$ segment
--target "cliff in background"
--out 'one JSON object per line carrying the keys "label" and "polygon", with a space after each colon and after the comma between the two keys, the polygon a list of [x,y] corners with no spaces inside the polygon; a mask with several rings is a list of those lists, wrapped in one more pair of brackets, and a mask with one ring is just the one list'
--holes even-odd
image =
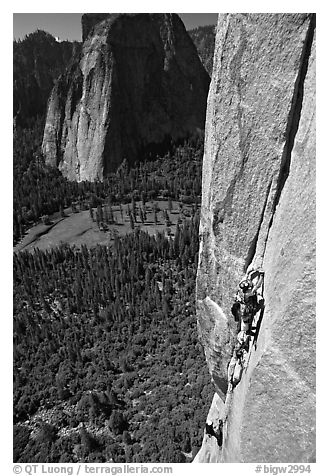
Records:
{"label": "cliff in background", "polygon": [[[216,27],[215,25],[206,25],[204,26],[200,26],[191,30],[188,30],[188,33],[196,47],[200,60],[211,78],[213,61]],[[82,26],[82,41],[84,41],[94,27],[98,23],[109,17],[110,13],[88,13],[83,15],[81,20]]]}
{"label": "cliff in background", "polygon": [[110,16],[110,14],[108,13],[87,13],[82,15],[81,19],[82,33],[82,41],[84,42],[91,31],[97,24],[98,23],[104,20]]}
{"label": "cliff in background", "polygon": [[83,16],[84,40],[81,54],[56,84],[50,96],[42,148],[47,164],[59,167],[63,174],[71,180],[89,180],[102,179],[107,173],[115,171],[124,158],[131,162],[166,152],[171,143],[183,139],[204,129],[207,96],[210,79],[202,65],[194,45],[178,15],[174,14],[111,14],[100,22],[92,15],[89,22],[87,15]]}
{"label": "cliff in background", "polygon": [[194,43],[197,49],[200,58],[205,68],[210,76],[212,75],[213,61],[215,41],[216,29],[216,25],[208,25],[204,26],[201,26],[188,31],[188,32]]}
{"label": "cliff in background", "polygon": [[[315,462],[315,17],[310,14],[226,14],[219,16],[215,48],[213,73],[208,99],[203,176],[203,189],[200,231],[200,249],[197,285],[198,325],[210,371],[220,399],[215,399],[210,416],[215,428],[221,418],[224,422],[224,440],[221,449],[212,438],[207,435],[196,462]],[[258,336],[249,352],[248,365],[233,393],[227,393],[227,368],[236,341],[237,327],[230,310],[238,284],[249,265],[262,266],[265,272],[264,289],[265,308],[257,323]]]}
{"label": "cliff in background", "polygon": [[30,119],[45,113],[49,95],[54,85],[55,81],[68,65],[75,51],[79,50],[79,43],[66,41],[59,42],[51,35],[41,30],[37,30],[20,41],[14,41],[13,46],[13,114],[19,124],[26,125]]}

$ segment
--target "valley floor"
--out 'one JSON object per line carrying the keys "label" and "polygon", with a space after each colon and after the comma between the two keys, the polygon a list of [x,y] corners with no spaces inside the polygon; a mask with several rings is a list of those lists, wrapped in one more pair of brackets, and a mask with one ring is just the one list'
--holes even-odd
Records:
{"label": "valley floor", "polygon": [[[81,248],[82,243],[89,247],[100,245],[107,245],[112,241],[116,235],[124,235],[132,231],[129,217],[127,214],[127,204],[122,205],[123,214],[121,216],[120,206],[116,205],[112,206],[115,223],[108,225],[106,231],[100,230],[96,222],[91,219],[89,210],[72,213],[70,208],[65,210],[65,217],[61,218],[58,213],[51,217],[51,224],[47,225],[40,223],[30,228],[22,240],[14,248],[14,252],[25,251],[32,251],[36,248],[43,250],[54,248],[62,244],[74,245]],[[147,220],[143,224],[138,216],[137,221],[134,225],[142,230],[147,231],[150,235],[154,235],[159,232],[169,232],[162,211],[167,210],[171,222],[170,229],[170,234],[174,234],[180,217],[188,217],[191,215],[192,205],[184,205],[180,211],[179,202],[173,201],[171,211],[168,210],[168,200],[160,200],[153,202],[146,202]],[[157,213],[157,224],[154,220],[154,203],[156,203],[159,210]],[[136,202],[136,208],[140,206],[141,202]],[[96,209],[94,209],[94,216],[96,216]]]}

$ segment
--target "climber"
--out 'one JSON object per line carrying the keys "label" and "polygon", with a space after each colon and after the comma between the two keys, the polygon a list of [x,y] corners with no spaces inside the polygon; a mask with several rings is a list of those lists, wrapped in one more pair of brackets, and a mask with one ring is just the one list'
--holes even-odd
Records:
{"label": "climber", "polygon": [[[261,267],[256,269],[252,267],[251,268],[247,270],[247,275],[248,279],[252,282],[253,286],[252,292],[255,293],[259,289],[263,283],[264,277],[264,271]],[[255,283],[254,280],[257,279]]]}
{"label": "climber", "polygon": [[232,382],[233,388],[239,383],[242,377],[242,373],[244,368],[242,360],[242,356],[241,355],[238,359],[237,363],[236,363],[232,379]]}
{"label": "climber", "polygon": [[215,436],[215,432],[213,426],[213,422],[210,424],[209,425],[206,421],[206,426],[205,430],[207,435],[210,436]]}
{"label": "climber", "polygon": [[248,337],[249,337],[245,331],[241,330],[238,334],[237,336],[237,340],[238,342],[241,346],[246,342]]}
{"label": "climber", "polygon": [[235,367],[236,364],[238,360],[238,358],[235,352],[234,352],[229,363],[227,371],[228,389],[230,392],[233,388],[233,384],[232,383]]}
{"label": "climber", "polygon": [[239,284],[240,290],[237,292],[235,300],[231,310],[236,320],[238,316],[241,323],[241,331],[250,332],[250,326],[254,316],[258,311],[261,308],[260,303],[261,300],[259,295],[259,291],[263,282],[264,272],[261,268],[256,270],[252,268]]}
{"label": "climber", "polygon": [[247,334],[247,332],[243,330],[242,330],[238,333],[237,338],[238,344],[236,345],[240,345],[242,350],[245,350],[247,353],[249,349],[250,336],[250,333]]}
{"label": "climber", "polygon": [[236,301],[235,301],[232,306],[231,308],[231,312],[234,317],[234,319],[236,322],[240,322],[241,318],[240,313],[240,303]]}
{"label": "climber", "polygon": [[219,447],[221,447],[223,442],[223,421],[220,419],[218,422],[218,429],[216,433],[217,433],[216,437],[217,441]]}
{"label": "climber", "polygon": [[[236,343],[235,348],[236,353],[238,360],[239,366],[235,368],[235,377],[233,374],[233,381],[236,380],[236,375],[243,372],[242,371],[244,369],[246,369],[248,360],[248,356],[250,344],[250,336],[246,334],[245,340],[241,340]],[[242,370],[240,368],[240,364],[242,367]],[[237,369],[239,368],[240,370]]]}
{"label": "climber", "polygon": [[242,374],[243,368],[242,360],[243,358],[243,352],[240,344],[237,344],[234,349],[232,357],[228,367],[228,391],[231,392],[236,385],[240,382]]}
{"label": "climber", "polygon": [[221,447],[222,446],[223,434],[222,432],[223,422],[222,420],[219,420],[218,425],[218,429],[217,431],[214,429],[213,422],[210,424],[206,423],[206,427],[205,430],[207,435],[211,437],[214,436],[216,439],[219,447]]}
{"label": "climber", "polygon": [[239,317],[239,321],[241,324],[240,330],[245,332],[249,332],[250,325],[257,310],[258,304],[256,295],[252,293],[253,287],[251,281],[247,280],[243,280],[240,284],[240,289],[236,294],[234,306],[235,316]]}

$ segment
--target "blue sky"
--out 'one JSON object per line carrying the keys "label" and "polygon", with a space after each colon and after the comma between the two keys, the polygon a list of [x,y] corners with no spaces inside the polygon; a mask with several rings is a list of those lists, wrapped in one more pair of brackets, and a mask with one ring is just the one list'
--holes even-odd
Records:
{"label": "blue sky", "polygon": [[[13,29],[14,39],[22,38],[26,35],[38,29],[44,30],[63,40],[74,40],[81,41],[81,19],[82,13],[13,13]],[[190,29],[200,25],[217,24],[217,13],[183,13],[178,15],[180,15],[187,29]]]}

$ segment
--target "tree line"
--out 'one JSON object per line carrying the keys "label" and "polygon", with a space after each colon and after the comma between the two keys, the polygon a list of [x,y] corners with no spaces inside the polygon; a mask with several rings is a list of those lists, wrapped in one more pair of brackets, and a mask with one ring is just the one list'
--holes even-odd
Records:
{"label": "tree line", "polygon": [[197,263],[199,214],[196,210],[194,216],[182,222],[172,239],[167,239],[164,234],[150,235],[137,229],[125,236],[116,237],[111,247],[99,246],[89,249],[84,245],[80,249],[66,245],[46,251],[14,253],[14,430],[15,461],[46,462],[106,461],[123,462],[189,462],[201,445],[204,425],[212,393],[211,385],[196,327],[194,290]]}
{"label": "tree line", "polygon": [[65,208],[73,206],[76,210],[87,209],[109,201],[114,204],[131,202],[132,199],[148,201],[157,198],[169,198],[188,203],[200,202],[201,193],[201,178],[203,147],[203,141],[201,137],[190,138],[182,145],[175,147],[173,151],[164,156],[153,161],[141,161],[130,167],[125,159],[116,172],[109,175],[103,181],[72,183],[62,176],[58,169],[45,165],[40,148],[43,130],[44,118],[39,117],[26,128],[17,125],[14,132],[14,176],[13,193],[14,197],[13,212],[13,236],[15,244],[23,236],[27,229],[39,221],[42,216],[50,215],[56,212],[62,212]]}

